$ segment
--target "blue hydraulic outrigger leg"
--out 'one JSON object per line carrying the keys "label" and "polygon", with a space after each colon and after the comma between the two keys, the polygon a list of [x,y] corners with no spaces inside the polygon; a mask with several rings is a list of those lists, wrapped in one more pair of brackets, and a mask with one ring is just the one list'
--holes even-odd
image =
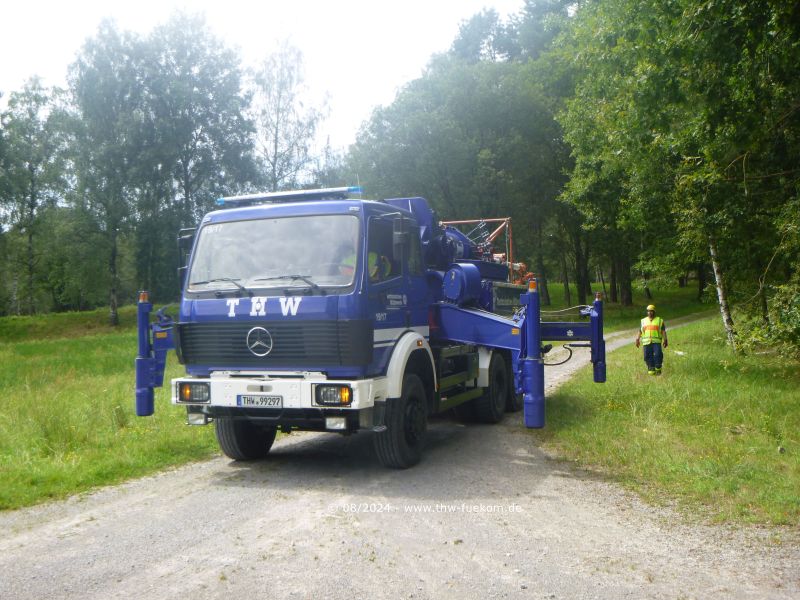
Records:
{"label": "blue hydraulic outrigger leg", "polygon": [[[135,362],[136,382],[135,386],[136,416],[151,416],[154,412],[154,388],[163,386],[164,372],[168,351],[175,348],[172,333],[173,321],[163,313],[163,309],[157,312],[158,323],[150,324],[150,315],[152,308],[147,292],[140,292],[137,307],[138,352]],[[153,335],[151,341],[151,330]]]}
{"label": "blue hydraulic outrigger leg", "polygon": [[581,315],[590,317],[590,322],[541,322],[540,301],[536,280],[532,280],[529,284],[528,292],[520,296],[520,300],[525,308],[524,338],[520,357],[524,406],[524,424],[530,428],[542,428],[545,423],[544,360],[542,353],[542,340],[555,341],[589,341],[594,382],[599,383],[606,382],[605,343],[603,337],[603,315],[602,302],[598,293],[592,306],[581,310]]}
{"label": "blue hydraulic outrigger leg", "polygon": [[526,309],[525,314],[524,328],[525,336],[520,360],[522,373],[523,403],[523,414],[526,427],[533,428],[544,428],[545,420],[544,372],[544,361],[541,350],[542,346],[540,315],[540,301],[536,280],[530,280],[528,292],[520,296],[520,301]]}
{"label": "blue hydraulic outrigger leg", "polygon": [[[606,381],[605,356],[605,344],[603,339],[602,304],[599,293],[592,306],[581,308],[581,315],[589,318],[589,322],[541,322],[540,298],[536,280],[530,280],[527,292],[520,295],[520,301],[523,309],[511,319],[470,307],[441,302],[435,305],[436,336],[443,340],[506,350],[510,352],[515,378],[516,392],[523,394],[524,422],[528,428],[541,428],[545,425],[544,363],[542,341],[568,341],[570,346],[590,346],[595,382],[601,383]],[[579,341],[590,342],[582,344],[573,343]]]}

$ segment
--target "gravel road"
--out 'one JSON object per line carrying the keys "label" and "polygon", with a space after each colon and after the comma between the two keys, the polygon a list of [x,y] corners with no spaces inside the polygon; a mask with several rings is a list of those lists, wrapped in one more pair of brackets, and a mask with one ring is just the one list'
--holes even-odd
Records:
{"label": "gravel road", "polygon": [[[217,458],[64,501],[0,514],[0,599],[106,598],[462,598],[800,598],[800,539],[795,531],[692,525],[669,509],[650,507],[615,486],[549,457],[525,430],[518,415],[509,415],[499,426],[463,425],[447,419],[433,421],[423,463],[407,471],[386,471],[373,456],[369,433],[344,438],[331,434],[295,434],[278,440],[268,460],[243,465]],[[549,391],[588,359],[584,350],[574,361],[547,370]],[[606,337],[609,349],[632,342],[634,333]]]}

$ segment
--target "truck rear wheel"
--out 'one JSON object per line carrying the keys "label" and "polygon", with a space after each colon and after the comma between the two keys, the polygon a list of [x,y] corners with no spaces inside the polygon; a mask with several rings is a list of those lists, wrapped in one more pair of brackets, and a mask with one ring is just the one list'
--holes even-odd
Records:
{"label": "truck rear wheel", "polygon": [[509,363],[507,373],[509,385],[508,386],[508,395],[506,407],[506,411],[511,413],[520,411],[523,407],[524,401],[524,397],[522,393],[517,393],[515,387],[515,381],[513,371],[511,366]]}
{"label": "truck rear wheel", "polygon": [[524,398],[523,394],[518,394],[512,389],[510,389],[507,403],[506,407],[506,411],[511,413],[515,412],[519,412],[523,407],[524,402]]}
{"label": "truck rear wheel", "polygon": [[474,401],[474,408],[476,419],[481,422],[494,424],[500,422],[505,414],[509,393],[509,379],[505,361],[501,353],[493,352],[489,367],[489,385],[484,395]]}
{"label": "truck rear wheel", "polygon": [[214,420],[216,437],[222,452],[230,458],[236,461],[243,461],[259,459],[267,456],[275,439],[277,431],[274,427],[261,427],[246,419],[235,419],[231,417],[219,417]]}
{"label": "truck rear wheel", "polygon": [[417,464],[421,458],[427,426],[427,403],[425,390],[422,382],[418,376],[412,373],[404,376],[401,397],[387,400],[385,418],[386,429],[375,434],[374,443],[376,453],[381,463],[386,467],[404,469]]}

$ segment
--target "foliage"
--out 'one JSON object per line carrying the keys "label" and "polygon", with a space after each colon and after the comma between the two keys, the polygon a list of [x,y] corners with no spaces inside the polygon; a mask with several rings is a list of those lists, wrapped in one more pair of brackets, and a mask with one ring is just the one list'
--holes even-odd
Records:
{"label": "foliage", "polygon": [[759,354],[776,354],[793,357],[800,358],[800,281],[795,279],[785,284],[774,286],[770,291],[770,302],[766,318],[762,315],[744,312],[740,317],[739,333],[742,339],[743,348],[747,351]]}
{"label": "foliage", "polygon": [[581,208],[590,223],[621,232],[626,240],[641,240],[640,264],[657,264],[656,256],[666,257],[671,264],[692,264],[708,250],[715,273],[720,302],[729,339],[735,339],[729,302],[759,294],[761,313],[769,320],[764,273],[767,262],[774,262],[770,276],[793,269],[791,254],[782,251],[778,232],[782,207],[795,196],[799,172],[790,155],[797,150],[798,84],[794,72],[800,31],[790,9],[783,3],[682,0],[667,2],[631,2],[627,0],[607,0],[580,6],[573,26],[559,43],[563,61],[575,55],[579,70],[575,95],[560,118],[577,162],[563,197]]}
{"label": "foliage", "polygon": [[770,335],[770,343],[782,344],[795,356],[800,356],[800,281],[795,280],[794,282],[776,287],[776,292],[772,298],[771,309],[768,331]]}
{"label": "foliage", "polygon": [[0,171],[0,216],[8,225],[2,239],[4,263],[0,313],[91,308],[103,304],[110,305],[110,322],[116,323],[119,298],[131,298],[137,288],[149,288],[156,298],[175,298],[178,288],[175,273],[178,261],[175,236],[179,228],[193,226],[219,196],[247,188],[259,179],[253,149],[254,124],[246,115],[250,100],[236,54],[212,36],[201,18],[180,13],[145,36],[119,30],[113,22],[102,22],[95,36],[87,40],[69,71],[70,92],[43,88],[34,78],[22,92],[12,92],[2,117]]}
{"label": "foliage", "polygon": [[306,106],[302,96],[308,92],[304,89],[302,70],[302,52],[284,41],[279,49],[266,58],[254,77],[255,91],[253,110],[258,125],[257,146],[258,155],[263,164],[266,186],[271,191],[296,188],[300,177],[313,161],[310,151],[310,146],[324,113],[322,109]]}
{"label": "foliage", "polygon": [[18,285],[14,292],[18,303],[25,306],[25,312],[33,314],[42,290],[38,266],[41,256],[38,246],[40,235],[44,230],[41,217],[45,208],[53,206],[66,188],[66,148],[69,138],[64,126],[63,91],[56,89],[51,90],[42,86],[38,79],[32,78],[21,91],[10,94],[7,108],[0,116],[3,134],[2,181],[0,188],[0,200],[4,215],[10,226],[11,238],[7,247],[8,255],[16,273]]}
{"label": "foliage", "polygon": [[450,52],[434,57],[422,77],[405,85],[391,105],[377,109],[362,129],[350,153],[350,167],[371,194],[379,197],[409,195],[426,197],[441,215],[449,219],[511,216],[515,225],[516,257],[520,256],[539,273],[543,293],[547,293],[546,277],[549,269],[561,269],[560,250],[551,239],[557,222],[569,221],[572,226],[571,213],[556,210],[555,200],[564,182],[563,169],[569,159],[553,114],[558,101],[552,100],[563,81],[548,76],[544,69],[529,59],[519,34],[524,22],[501,23],[494,11],[485,11],[463,24]]}

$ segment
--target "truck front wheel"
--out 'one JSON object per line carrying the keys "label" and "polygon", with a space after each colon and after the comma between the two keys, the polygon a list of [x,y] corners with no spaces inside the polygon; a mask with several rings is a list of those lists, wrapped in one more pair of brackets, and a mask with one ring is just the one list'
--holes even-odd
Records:
{"label": "truck front wheel", "polygon": [[236,461],[243,461],[259,459],[267,456],[275,439],[277,430],[273,427],[261,427],[246,419],[235,419],[231,417],[219,417],[214,420],[216,437],[222,452],[230,458]]}
{"label": "truck front wheel", "polygon": [[404,377],[401,397],[387,400],[385,418],[386,429],[375,434],[374,443],[376,453],[381,463],[386,467],[404,469],[417,464],[421,457],[427,426],[427,404],[425,390],[422,382],[418,376],[412,373]]}

